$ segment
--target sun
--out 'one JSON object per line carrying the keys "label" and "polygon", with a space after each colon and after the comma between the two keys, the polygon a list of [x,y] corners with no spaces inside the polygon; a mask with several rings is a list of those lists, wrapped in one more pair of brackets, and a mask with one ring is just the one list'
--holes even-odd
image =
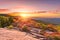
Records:
{"label": "sun", "polygon": [[20,15],[21,17],[21,21],[26,21],[30,19],[30,15],[25,13],[21,13]]}
{"label": "sun", "polygon": [[29,10],[27,9],[22,9],[18,10],[20,11],[20,16],[23,18],[28,18],[29,16]]}
{"label": "sun", "polygon": [[30,15],[26,13],[22,13],[19,15],[23,18],[28,18],[29,16]]}

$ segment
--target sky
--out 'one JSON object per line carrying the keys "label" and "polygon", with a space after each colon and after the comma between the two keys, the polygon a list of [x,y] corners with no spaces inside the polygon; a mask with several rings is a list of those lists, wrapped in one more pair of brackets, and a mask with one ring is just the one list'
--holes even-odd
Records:
{"label": "sky", "polygon": [[60,11],[60,0],[0,0],[0,13],[4,12],[2,13],[8,12],[6,13],[13,12],[21,12],[26,11],[24,12],[29,11],[33,11],[31,12],[35,11],[33,12],[38,11],[49,11],[47,13],[41,14],[34,14],[33,16],[37,15],[35,16],[38,17],[44,17],[48,18],[46,17],[53,18],[60,18],[60,12],[59,14],[57,13],[51,13],[52,10],[52,12],[56,10]]}
{"label": "sky", "polygon": [[[0,0],[0,9],[8,9],[14,11],[21,10],[19,9],[23,10],[21,9],[32,11],[36,11],[40,10],[41,12],[41,10],[45,11],[56,10],[60,10],[60,0]],[[7,11],[8,11],[8,10],[7,10]]]}

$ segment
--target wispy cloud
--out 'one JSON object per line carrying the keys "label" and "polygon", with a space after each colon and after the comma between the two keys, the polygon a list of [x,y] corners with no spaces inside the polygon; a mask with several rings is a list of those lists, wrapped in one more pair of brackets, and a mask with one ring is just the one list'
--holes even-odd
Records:
{"label": "wispy cloud", "polygon": [[7,13],[11,10],[8,9],[0,9],[0,13]]}

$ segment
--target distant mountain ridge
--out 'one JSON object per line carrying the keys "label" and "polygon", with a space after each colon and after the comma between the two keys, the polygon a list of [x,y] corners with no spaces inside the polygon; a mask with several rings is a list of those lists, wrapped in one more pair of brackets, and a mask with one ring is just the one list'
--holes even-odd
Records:
{"label": "distant mountain ridge", "polygon": [[39,20],[50,23],[56,24],[60,24],[60,18],[34,18],[35,20]]}

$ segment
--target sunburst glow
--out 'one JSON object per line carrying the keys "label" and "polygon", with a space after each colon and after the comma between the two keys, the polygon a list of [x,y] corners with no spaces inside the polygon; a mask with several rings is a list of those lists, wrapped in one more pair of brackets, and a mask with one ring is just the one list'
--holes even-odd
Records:
{"label": "sunburst glow", "polygon": [[30,15],[29,14],[25,14],[23,13],[19,15],[22,16],[20,17],[26,18]]}

